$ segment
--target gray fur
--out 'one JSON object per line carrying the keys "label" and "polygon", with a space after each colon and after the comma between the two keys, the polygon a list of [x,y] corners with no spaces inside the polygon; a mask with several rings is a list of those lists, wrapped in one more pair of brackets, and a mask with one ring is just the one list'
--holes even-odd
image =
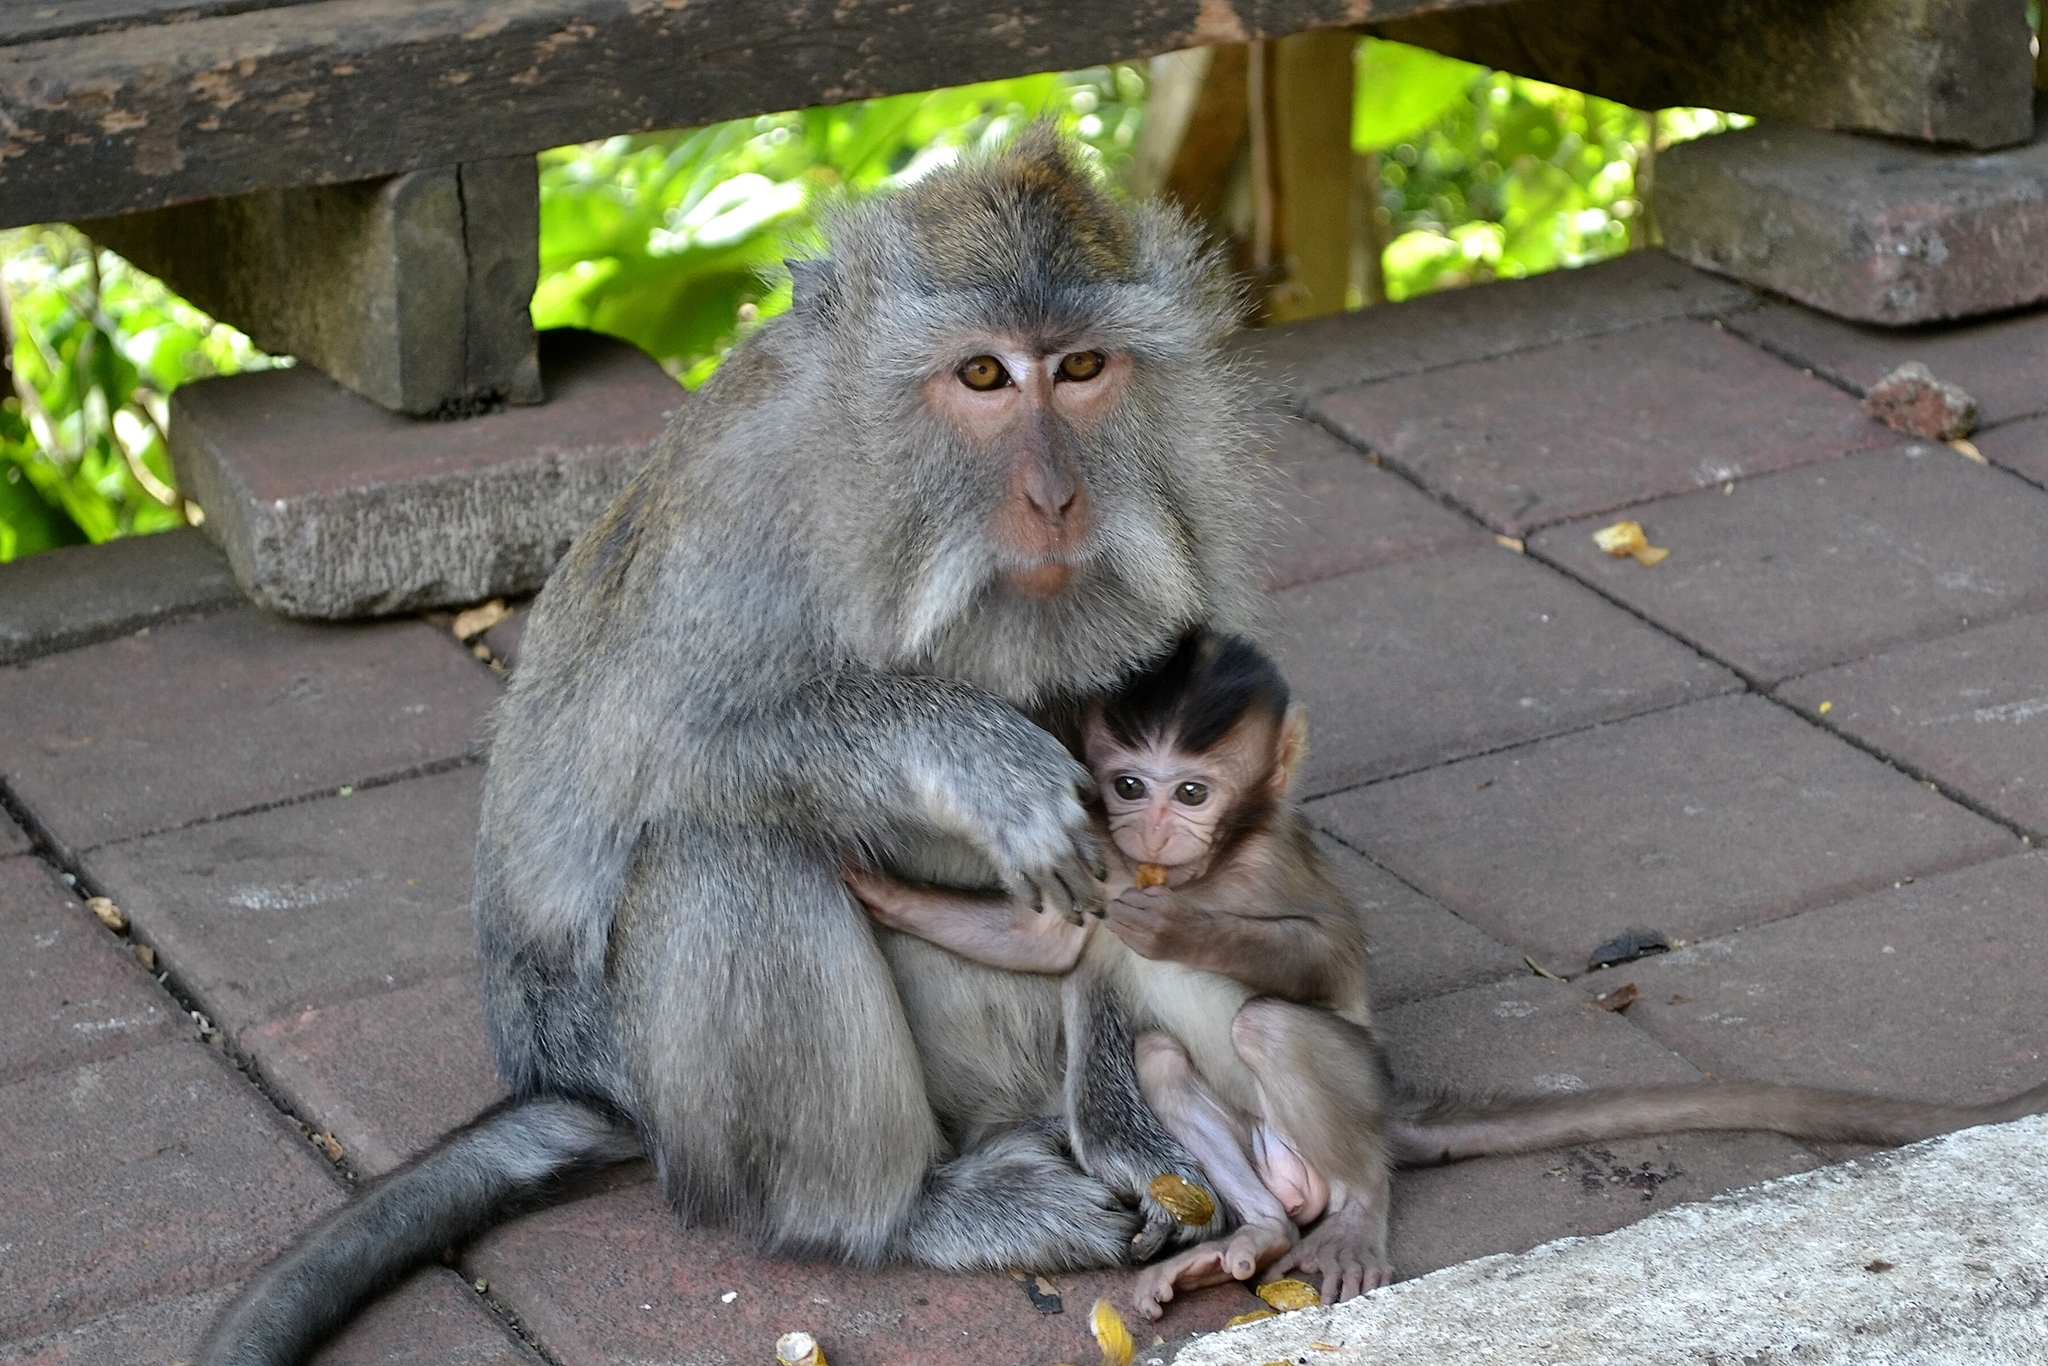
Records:
{"label": "gray fur", "polygon": [[[519,1105],[585,1104],[636,1128],[682,1216],[746,1229],[764,1245],[867,1263],[900,1256],[946,1267],[1082,1267],[1124,1261],[1138,1220],[1105,1185],[1077,1170],[1045,1112],[1064,1062],[1056,984],[949,966],[879,938],[837,877],[855,852],[902,871],[946,861],[966,886],[997,885],[1073,910],[1100,855],[1078,794],[1088,776],[1046,728],[1201,622],[1243,630],[1260,600],[1253,558],[1268,519],[1267,471],[1247,438],[1245,381],[1220,353],[1237,301],[1223,268],[1170,211],[1114,208],[1042,128],[993,161],[943,170],[895,196],[843,208],[826,225],[826,256],[800,267],[798,307],[763,326],[679,412],[649,465],[574,546],[537,602],[496,728],[475,869],[490,1041]],[[1086,478],[1099,529],[1067,592],[1036,603],[997,586],[1006,564],[981,533],[1005,497],[1005,472],[963,450],[922,403],[922,384],[974,355],[992,327],[1026,335],[1048,351],[1085,345],[1133,358],[1122,408],[1087,435],[1055,431]],[[400,1245],[358,1200],[291,1256],[334,1275],[325,1310],[306,1316],[272,1273],[216,1335],[207,1362],[290,1362],[374,1282],[434,1245],[469,1237],[489,1215],[428,1161],[389,1182],[387,1206],[417,1199],[427,1231]],[[520,1185],[510,1160],[493,1179]]]}

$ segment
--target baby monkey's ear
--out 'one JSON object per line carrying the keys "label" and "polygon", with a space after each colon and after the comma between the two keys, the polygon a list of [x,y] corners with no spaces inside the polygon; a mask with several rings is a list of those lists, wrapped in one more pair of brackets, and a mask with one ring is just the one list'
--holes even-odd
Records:
{"label": "baby monkey's ear", "polygon": [[1277,800],[1285,797],[1291,789],[1296,775],[1308,752],[1306,708],[1297,700],[1289,705],[1276,733],[1274,763],[1269,783],[1272,795]]}

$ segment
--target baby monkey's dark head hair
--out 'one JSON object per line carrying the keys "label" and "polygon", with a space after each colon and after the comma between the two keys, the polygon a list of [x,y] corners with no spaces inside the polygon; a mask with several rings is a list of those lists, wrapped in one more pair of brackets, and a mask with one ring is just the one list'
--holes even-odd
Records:
{"label": "baby monkey's dark head hair", "polygon": [[1278,728],[1288,714],[1289,690],[1272,659],[1248,639],[1199,631],[1187,633],[1163,660],[1139,674],[1105,704],[1101,719],[1111,738],[1132,749],[1154,741],[1173,741],[1192,754],[1205,754],[1246,719],[1263,719]]}

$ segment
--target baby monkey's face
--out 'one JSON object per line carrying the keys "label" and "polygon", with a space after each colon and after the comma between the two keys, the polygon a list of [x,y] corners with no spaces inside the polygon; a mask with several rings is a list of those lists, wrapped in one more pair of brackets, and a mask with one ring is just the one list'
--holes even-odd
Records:
{"label": "baby monkey's face", "polygon": [[1112,841],[1131,862],[1159,864],[1180,874],[1171,879],[1174,884],[1202,875],[1222,822],[1265,784],[1272,767],[1272,727],[1239,726],[1204,753],[1190,753],[1172,737],[1154,739],[1138,746],[1124,745],[1098,724],[1090,725],[1086,741],[1087,762],[1100,787]]}

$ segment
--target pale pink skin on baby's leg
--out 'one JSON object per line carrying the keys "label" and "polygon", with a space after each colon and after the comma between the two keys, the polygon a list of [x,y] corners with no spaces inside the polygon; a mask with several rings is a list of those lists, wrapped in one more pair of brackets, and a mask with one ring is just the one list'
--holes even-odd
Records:
{"label": "pale pink skin on baby's leg", "polygon": [[1137,1062],[1141,1089],[1150,1108],[1204,1169],[1219,1196],[1240,1215],[1241,1225],[1226,1237],[1206,1242],[1141,1270],[1134,1291],[1135,1306],[1149,1319],[1158,1319],[1177,1291],[1249,1279],[1293,1245],[1298,1233],[1280,1199],[1266,1186],[1248,1158],[1249,1127],[1243,1116],[1224,1105],[1196,1072],[1184,1048],[1170,1036],[1154,1030],[1137,1039]]}
{"label": "pale pink skin on baby's leg", "polygon": [[1329,1187],[1323,1176],[1302,1158],[1281,1134],[1269,1124],[1261,1123],[1253,1129],[1251,1137],[1251,1159],[1260,1181],[1278,1199],[1295,1225],[1306,1227],[1321,1217],[1329,1204]]}

